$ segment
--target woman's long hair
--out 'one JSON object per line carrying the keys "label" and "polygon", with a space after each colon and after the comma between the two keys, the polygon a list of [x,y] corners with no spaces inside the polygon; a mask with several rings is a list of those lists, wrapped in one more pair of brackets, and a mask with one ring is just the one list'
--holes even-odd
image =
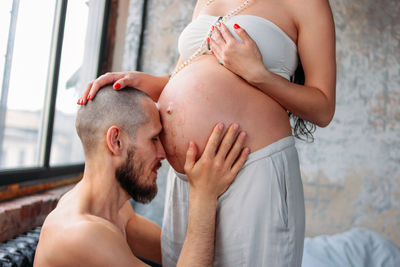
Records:
{"label": "woman's long hair", "polygon": [[[291,122],[294,136],[299,139],[308,142],[313,142],[314,138],[313,133],[315,132],[316,128],[315,124],[312,123],[304,120],[296,116],[289,112],[288,112]],[[297,84],[304,85],[305,83],[305,77],[303,68],[300,59],[299,60],[298,66],[293,77],[292,78],[292,82]]]}

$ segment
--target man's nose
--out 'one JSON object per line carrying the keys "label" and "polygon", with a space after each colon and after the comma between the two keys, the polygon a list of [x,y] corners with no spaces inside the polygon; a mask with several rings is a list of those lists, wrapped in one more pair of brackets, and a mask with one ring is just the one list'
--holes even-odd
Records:
{"label": "man's nose", "polygon": [[158,158],[160,158],[162,160],[166,158],[166,153],[163,147],[161,142],[159,140],[157,148],[158,149],[157,154]]}

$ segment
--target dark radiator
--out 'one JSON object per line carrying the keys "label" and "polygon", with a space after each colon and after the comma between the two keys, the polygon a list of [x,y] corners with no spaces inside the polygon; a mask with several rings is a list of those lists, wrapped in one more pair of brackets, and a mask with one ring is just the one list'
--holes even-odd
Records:
{"label": "dark radiator", "polygon": [[38,227],[33,230],[29,232],[23,234],[19,236],[0,245],[0,266],[5,267],[20,267],[33,266],[33,261],[37,245],[39,238],[41,227]]}

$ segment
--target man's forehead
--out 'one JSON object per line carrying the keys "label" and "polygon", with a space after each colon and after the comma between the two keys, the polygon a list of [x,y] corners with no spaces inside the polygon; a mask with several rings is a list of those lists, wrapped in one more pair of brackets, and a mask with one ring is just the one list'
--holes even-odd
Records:
{"label": "man's forehead", "polygon": [[152,100],[150,104],[149,102],[149,109],[148,107],[147,112],[149,116],[149,120],[153,120],[151,121],[159,123],[161,124],[160,119],[160,115],[159,110],[156,105]]}
{"label": "man's forehead", "polygon": [[162,124],[161,124],[159,111],[155,103],[151,100],[145,105],[145,109],[144,110],[146,113],[148,120],[148,122],[147,125],[154,129],[152,130],[156,132],[161,132],[162,128]]}

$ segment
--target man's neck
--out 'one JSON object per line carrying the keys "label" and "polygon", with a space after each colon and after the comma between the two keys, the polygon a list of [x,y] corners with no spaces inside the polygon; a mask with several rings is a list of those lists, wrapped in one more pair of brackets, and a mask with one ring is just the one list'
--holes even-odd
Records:
{"label": "man's neck", "polygon": [[100,161],[92,162],[88,161],[85,165],[85,169],[83,178],[79,185],[80,194],[83,196],[82,211],[100,217],[104,218],[114,223],[117,223],[118,213],[121,208],[131,197],[122,189],[115,176],[115,171],[109,162]]}

